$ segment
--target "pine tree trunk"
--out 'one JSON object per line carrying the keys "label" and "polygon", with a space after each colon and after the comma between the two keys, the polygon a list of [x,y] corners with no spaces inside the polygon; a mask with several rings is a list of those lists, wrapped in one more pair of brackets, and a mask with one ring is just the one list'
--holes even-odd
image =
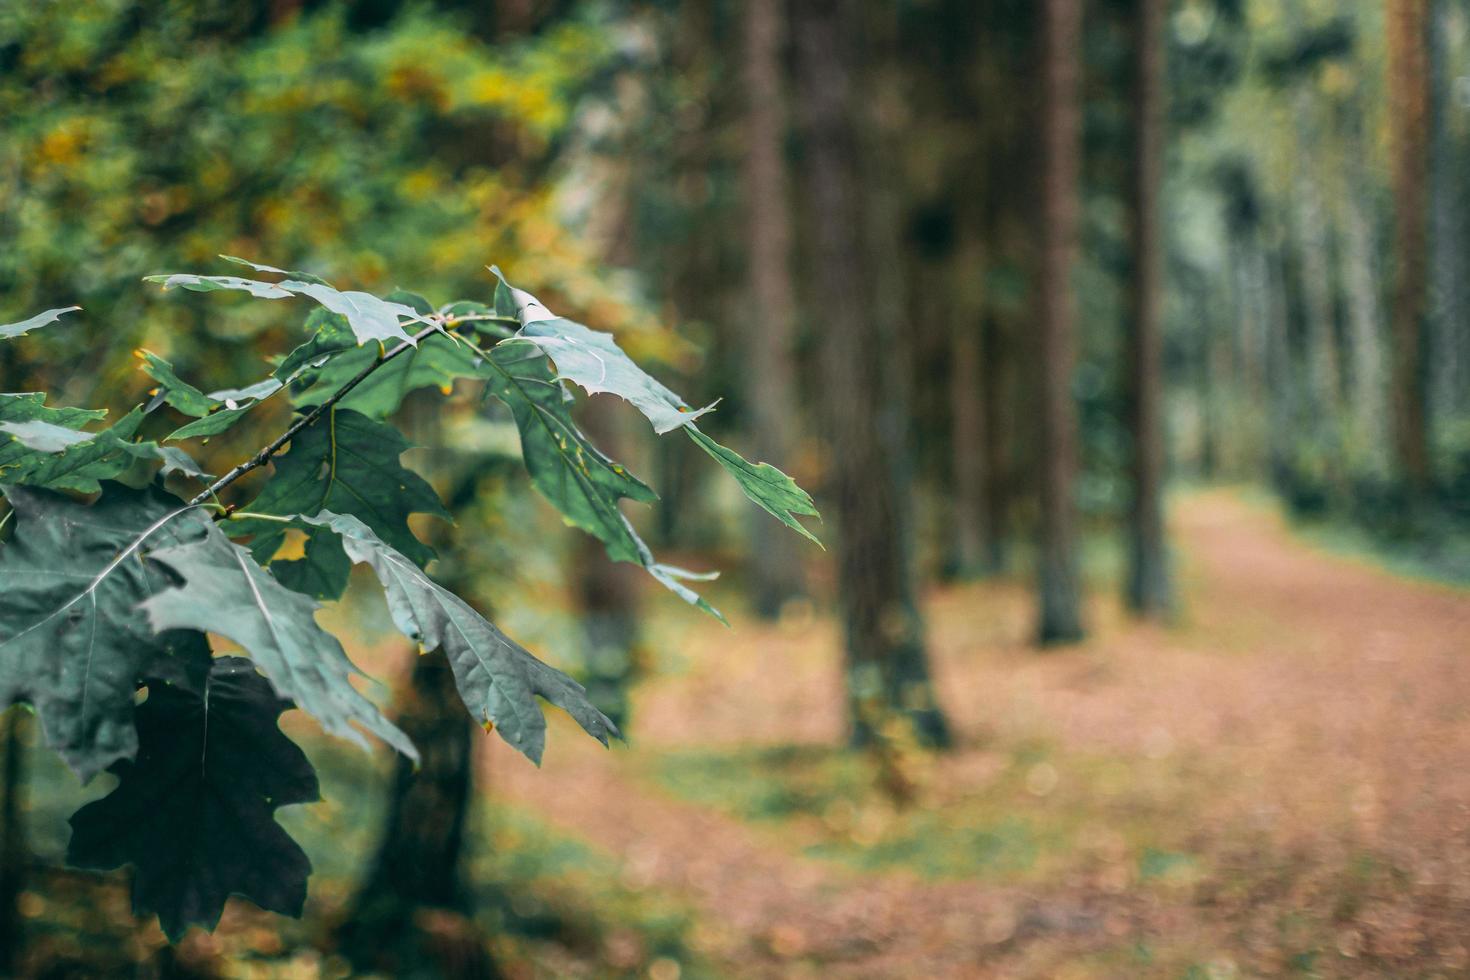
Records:
{"label": "pine tree trunk", "polygon": [[1467,256],[1467,222],[1464,166],[1466,161],[1451,94],[1455,83],[1445,35],[1453,29],[1454,5],[1443,0],[1431,0],[1433,18],[1429,30],[1432,86],[1431,119],[1431,205],[1433,242],[1430,248],[1433,307],[1431,319],[1429,395],[1429,428],[1433,431],[1438,420],[1449,420],[1463,411],[1470,399],[1470,379],[1467,375],[1465,339],[1470,328],[1465,267]]}
{"label": "pine tree trunk", "polygon": [[1071,277],[1078,222],[1078,160],[1080,133],[1079,76],[1082,16],[1081,0],[1045,0],[1044,15],[1042,138],[1042,247],[1038,305],[1040,389],[1040,592],[1039,641],[1044,644],[1076,642],[1083,637],[1073,489],[1077,464],[1077,417],[1071,389],[1075,360],[1074,318]]}
{"label": "pine tree trunk", "polygon": [[418,657],[396,723],[411,738],[422,756],[418,771],[406,757],[398,757],[389,809],[373,868],[358,893],[351,916],[340,932],[342,948],[357,968],[399,976],[488,979],[499,976],[481,934],[471,919],[474,904],[461,875],[467,821],[473,792],[473,752],[476,730],[458,697],[451,668],[441,651]]}
{"label": "pine tree trunk", "polygon": [[[781,64],[785,14],[781,0],[748,0],[745,6],[744,74],[747,103],[744,173],[747,243],[751,303],[747,313],[748,335],[740,345],[745,357],[745,392],[750,411],[752,443],[755,457],[789,471],[795,434],[800,430],[795,390],[794,303],[790,271],[791,251],[784,142],[786,129]],[[797,539],[763,514],[752,515],[751,574],[756,612],[764,618],[775,618],[785,601],[805,590]]]}
{"label": "pine tree trunk", "polygon": [[951,562],[957,575],[967,577],[986,571],[991,558],[991,546],[988,522],[990,515],[986,461],[988,446],[984,400],[982,388],[982,319],[962,314],[954,317],[951,353],[951,457],[953,489],[953,550]]}
{"label": "pine tree trunk", "polygon": [[1378,246],[1367,202],[1370,198],[1368,178],[1360,161],[1355,159],[1349,163],[1351,185],[1344,197],[1344,234],[1343,277],[1346,284],[1352,389],[1351,400],[1354,450],[1370,473],[1381,474],[1387,459],[1383,447],[1388,433],[1385,424],[1387,413],[1386,384],[1383,371],[1383,324],[1379,287],[1381,278],[1377,260]]}
{"label": "pine tree trunk", "polygon": [[804,0],[798,5],[796,30],[812,256],[812,302],[822,327],[822,388],[831,459],[829,491],[834,502],[839,599],[846,643],[849,702],[854,741],[868,743],[892,715],[907,715],[920,739],[942,745],[949,732],[932,690],[906,541],[908,502],[902,469],[906,464],[905,417],[896,351],[885,346],[867,261],[871,241],[862,186],[861,140],[856,119],[863,104],[855,80],[856,45],[851,32],[858,26],[860,7],[854,0]]}
{"label": "pine tree trunk", "polygon": [[0,832],[0,977],[15,976],[24,940],[23,922],[17,903],[24,885],[25,871],[29,855],[25,837],[24,825],[26,774],[26,735],[30,716],[23,706],[12,706],[3,719],[4,743],[3,797],[0,801],[0,816],[4,819]]}
{"label": "pine tree trunk", "polygon": [[1161,237],[1159,195],[1162,179],[1164,33],[1164,0],[1135,0],[1134,47],[1134,133],[1129,202],[1132,215],[1132,272],[1125,390],[1132,446],[1131,472],[1133,491],[1128,523],[1129,569],[1124,597],[1130,609],[1145,617],[1160,618],[1168,614],[1172,600],[1163,518],[1163,492],[1165,457],[1162,411]]}
{"label": "pine tree trunk", "polygon": [[1427,58],[1427,0],[1386,0],[1386,28],[1394,217],[1394,263],[1391,312],[1393,421],[1396,461],[1400,478],[1411,493],[1418,495],[1429,489],[1430,471],[1426,419],[1423,341],[1427,284],[1427,199],[1429,172],[1429,80]]}
{"label": "pine tree trunk", "polygon": [[[643,573],[631,563],[610,561],[602,544],[591,535],[579,534],[570,575],[584,642],[585,683],[590,699],[626,733],[630,716],[630,692],[638,674],[640,655],[640,633],[638,625],[638,590]],[[607,405],[596,405],[604,411],[587,411],[578,420],[586,436],[613,458],[626,458],[624,434],[628,424],[634,421],[629,413],[610,414]]]}

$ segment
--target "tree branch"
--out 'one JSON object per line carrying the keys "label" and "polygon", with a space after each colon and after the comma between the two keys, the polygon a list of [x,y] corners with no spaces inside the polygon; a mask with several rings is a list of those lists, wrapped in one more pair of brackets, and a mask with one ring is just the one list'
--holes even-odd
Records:
{"label": "tree branch", "polygon": [[246,474],[264,465],[298,433],[315,422],[375,371],[433,333],[443,331],[442,323],[436,322],[415,334],[410,340],[379,356],[336,392],[294,423],[283,433],[251,458],[239,464],[211,484],[188,502],[191,506],[201,504]]}

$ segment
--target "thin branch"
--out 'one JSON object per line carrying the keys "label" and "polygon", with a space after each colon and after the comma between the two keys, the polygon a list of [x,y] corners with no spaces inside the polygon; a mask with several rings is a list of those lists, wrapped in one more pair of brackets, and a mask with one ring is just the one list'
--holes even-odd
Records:
{"label": "thin branch", "polygon": [[444,330],[441,322],[435,322],[417,333],[408,341],[386,353],[382,353],[340,389],[294,423],[278,437],[252,457],[236,466],[189,501],[190,505],[201,504],[246,474],[264,465],[298,433],[318,420],[323,414],[331,409],[372,373],[432,334]]}

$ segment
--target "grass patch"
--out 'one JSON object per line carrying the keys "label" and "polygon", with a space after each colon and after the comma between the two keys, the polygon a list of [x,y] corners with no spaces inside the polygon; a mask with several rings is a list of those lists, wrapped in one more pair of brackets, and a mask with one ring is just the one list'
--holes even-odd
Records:
{"label": "grass patch", "polygon": [[1122,885],[1145,884],[1170,887],[1199,875],[1204,861],[1189,849],[1190,817],[1183,787],[1202,783],[1179,770],[1183,761],[1126,760],[1060,752],[1042,743],[1026,742],[1001,752],[967,750],[968,759],[931,760],[913,804],[898,807],[880,792],[875,765],[870,756],[816,745],[663,753],[651,765],[650,775],[672,795],[775,830],[802,853],[872,872],[904,870],[935,879],[975,878],[1002,882],[1059,880],[1080,873]]}

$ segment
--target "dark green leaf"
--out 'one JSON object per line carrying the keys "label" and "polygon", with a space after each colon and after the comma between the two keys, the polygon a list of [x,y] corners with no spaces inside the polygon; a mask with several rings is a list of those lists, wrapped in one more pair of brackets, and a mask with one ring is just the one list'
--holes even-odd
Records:
{"label": "dark green leaf", "polygon": [[[437,387],[447,394],[457,378],[476,377],[482,375],[482,359],[474,348],[445,334],[436,334],[422,340],[414,350],[406,351],[376,370],[354,388],[338,405],[374,419],[383,419],[395,412],[409,392],[426,387]],[[335,356],[316,373],[312,387],[295,398],[298,406],[307,407],[322,403],[369,366],[379,353],[375,347],[358,347]]]}
{"label": "dark green leaf", "polygon": [[197,418],[205,416],[221,404],[219,400],[207,396],[196,387],[179,379],[169,362],[148,351],[139,349],[136,354],[143,362],[143,371],[156,381],[159,386],[157,394],[163,401],[184,414]]}
{"label": "dark green leaf", "polygon": [[291,351],[272,374],[277,380],[285,383],[296,377],[306,368],[318,365],[331,355],[358,347],[357,340],[345,318],[323,309],[314,309],[307,319],[304,326],[312,332],[311,339]]}
{"label": "dark green leaf", "polygon": [[536,488],[557,507],[568,522],[604,542],[613,560],[639,562],[639,547],[617,504],[623,498],[652,503],[658,496],[623,467],[600,452],[575,425],[570,412],[570,397],[558,380],[549,359],[533,344],[520,340],[503,343],[489,350],[489,391],[510,409],[520,434],[524,462]]}
{"label": "dark green leaf", "polygon": [[[421,566],[434,558],[434,552],[415,537],[407,524],[411,513],[425,513],[451,519],[431,486],[419,476],[401,466],[399,456],[410,447],[396,429],[352,411],[335,407],[294,437],[288,452],[274,461],[275,473],[248,511],[282,516],[326,510],[357,516],[387,542]],[[340,545],[331,539],[309,542],[306,560],[316,568],[283,573],[293,585],[311,581],[318,586],[310,593],[321,598],[338,598],[346,584],[346,563],[340,558]],[[231,533],[256,535],[251,551],[262,561],[268,560],[281,543],[281,525],[247,520],[231,527]]]}
{"label": "dark green leaf", "polygon": [[395,625],[429,652],[442,647],[452,666],[460,696],[475,719],[493,724],[507,742],[539,765],[544,748],[546,721],[534,696],[538,695],[567,711],[588,732],[604,744],[619,733],[613,723],[587,699],[585,690],[568,676],[541,662],[460,599],[434,582],[412,562],[381,541],[368,527],[351,516],[324,512],[312,517],[301,516],[306,523],[329,529],[339,535],[351,560],[371,566],[384,588]]}
{"label": "dark green leaf", "polygon": [[658,581],[686,601],[725,621],[722,615],[682,581],[710,578],[658,563],[618,506],[620,498],[646,502],[657,500],[655,493],[620,465],[603,455],[577,428],[570,415],[570,399],[546,356],[532,344],[516,339],[491,348],[486,366],[490,392],[510,408],[520,434],[523,460],[535,486],[571,524],[602,540],[611,559],[641,564]]}
{"label": "dark green leaf", "polygon": [[8,483],[56,489],[69,489],[87,493],[98,492],[99,481],[114,478],[128,467],[135,456],[130,441],[144,418],[141,406],[122,418],[114,425],[56,453],[31,452],[0,475]]}
{"label": "dark green leaf", "polygon": [[242,895],[266,910],[300,917],[311,867],[307,856],[274,820],[277,807],[319,800],[317,777],[303,752],[277,727],[278,716],[292,704],[279,699],[247,659],[221,656],[212,663],[202,696],[163,683],[150,683],[147,701],[136,711],[139,748],[135,762],[120,762],[113,768],[121,782],[107,797],[84,806],[72,816],[67,861],[74,866],[107,871],[130,863],[134,867],[133,904],[135,915],[157,914],[165,934],[176,943],[192,924],[213,930],[231,893]]}
{"label": "dark green leaf", "polygon": [[316,623],[314,613],[320,606],[304,595],[284,587],[241,547],[233,543],[212,523],[201,538],[186,544],[153,551],[151,557],[169,567],[184,580],[181,586],[161,592],[140,606],[155,630],[200,629],[226,636],[245,648],[282,697],[287,698],[316,719],[326,731],[367,746],[354,722],[416,760],[418,755],[409,739],[381,714],[378,708],[351,685],[350,677],[360,674],[348,659],[339,642]]}
{"label": "dark green leaf", "polygon": [[187,676],[209,655],[201,633],[170,631],[157,636],[136,605],[171,585],[164,570],[143,557],[146,546],[177,544],[200,537],[210,522],[202,513],[156,487],[141,491],[106,482],[99,500],[89,506],[49,491],[9,487],[5,492],[18,520],[13,538],[0,551],[0,703],[28,702],[36,707],[48,742],[85,781],[118,759],[133,757],[137,744],[133,723],[134,691],[144,673]]}

